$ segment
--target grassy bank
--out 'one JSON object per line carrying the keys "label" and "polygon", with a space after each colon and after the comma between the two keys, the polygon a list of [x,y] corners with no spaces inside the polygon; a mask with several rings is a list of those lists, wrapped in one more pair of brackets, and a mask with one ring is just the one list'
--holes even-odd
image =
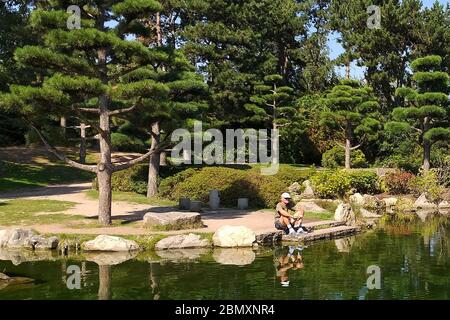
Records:
{"label": "grassy bank", "polygon": [[15,199],[0,203],[0,225],[7,226],[13,225],[50,224],[67,222],[77,220],[85,217],[74,215],[67,215],[60,213],[75,206],[77,204],[73,202],[50,200],[31,200]]}
{"label": "grassy bank", "polygon": [[[121,201],[140,204],[145,204],[157,206],[171,206],[176,205],[176,202],[169,200],[156,197],[148,198],[141,194],[130,192],[113,191],[112,196],[113,194],[113,201]],[[96,200],[98,199],[98,190],[89,190],[84,193],[90,198]]]}
{"label": "grassy bank", "polygon": [[34,187],[47,186],[53,184],[62,184],[80,182],[87,182],[92,180],[94,176],[92,173],[84,171],[60,164],[22,164],[4,161],[0,161],[0,192],[8,192],[20,189]]}

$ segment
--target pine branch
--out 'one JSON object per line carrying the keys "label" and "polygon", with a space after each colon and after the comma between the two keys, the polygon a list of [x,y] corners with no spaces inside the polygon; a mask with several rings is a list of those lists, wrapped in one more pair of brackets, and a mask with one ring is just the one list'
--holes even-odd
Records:
{"label": "pine branch", "polygon": [[32,124],[31,125],[32,129],[36,132],[40,139],[44,144],[48,151],[55,155],[59,160],[63,161],[69,165],[76,168],[86,171],[97,173],[97,167],[95,166],[82,164],[77,162],[70,159],[64,154],[59,153],[57,149],[49,144],[38,129]]}
{"label": "pine branch", "polygon": [[77,110],[84,112],[98,114],[100,113],[98,109],[92,108],[77,108]]}
{"label": "pine branch", "polygon": [[157,148],[159,149],[151,149],[145,154],[137,158],[124,162],[114,165],[113,166],[113,172],[115,172],[127,169],[140,162],[144,160],[150,156],[154,153],[161,150],[161,149]]}
{"label": "pine branch", "polygon": [[130,107],[126,108],[119,109],[110,111],[107,113],[111,116],[112,115],[116,115],[118,114],[130,112],[130,111],[134,111],[139,105],[142,99],[140,99],[137,103]]}

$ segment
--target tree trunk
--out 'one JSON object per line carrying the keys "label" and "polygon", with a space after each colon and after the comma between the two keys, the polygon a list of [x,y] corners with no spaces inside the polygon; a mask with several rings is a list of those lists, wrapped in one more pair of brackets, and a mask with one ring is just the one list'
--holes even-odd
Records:
{"label": "tree trunk", "polygon": [[348,60],[345,65],[345,77],[348,81],[350,78],[350,63]]}
{"label": "tree trunk", "polygon": [[[422,137],[423,141],[423,169],[425,172],[429,171],[430,167],[431,144],[431,142]],[[425,134],[430,128],[430,121],[428,117],[425,117],[423,123],[423,134]]]}
{"label": "tree trunk", "polygon": [[112,195],[111,186],[112,168],[111,157],[110,134],[110,125],[107,104],[108,106],[108,100],[107,96],[103,95],[100,98],[100,127],[104,133],[99,135],[100,141],[100,151],[101,159],[98,165],[98,171],[97,175],[99,190],[99,210],[98,215],[100,224],[105,225],[111,225],[111,209]]}
{"label": "tree trunk", "polygon": [[84,164],[85,163],[86,155],[86,125],[83,123],[81,123],[80,126],[80,140],[79,159],[80,163]]}
{"label": "tree trunk", "polygon": [[[152,197],[156,195],[158,191],[157,181],[159,173],[160,165],[160,153],[156,152],[150,156],[149,163],[148,184],[147,193],[147,197]],[[156,121],[152,123],[151,128],[152,133],[151,146],[152,149],[155,149],[159,147],[160,139],[160,121]]]}
{"label": "tree trunk", "polygon": [[423,169],[425,172],[429,171],[430,167],[430,160],[431,148],[431,144],[428,140],[424,140],[423,143]]}
{"label": "tree trunk", "polygon": [[162,44],[162,32],[161,25],[160,12],[157,12],[156,15],[156,24],[157,42],[157,46],[161,46]]}
{"label": "tree trunk", "polygon": [[60,126],[62,129],[64,137],[66,136],[66,132],[67,122],[66,118],[63,115],[60,119]]}
{"label": "tree trunk", "polygon": [[345,152],[345,169],[350,169],[351,167],[350,157],[351,147],[351,142],[349,138],[346,139]]}
{"label": "tree trunk", "polygon": [[101,300],[111,300],[112,296],[111,285],[112,274],[110,265],[99,265],[99,282],[98,299]]}

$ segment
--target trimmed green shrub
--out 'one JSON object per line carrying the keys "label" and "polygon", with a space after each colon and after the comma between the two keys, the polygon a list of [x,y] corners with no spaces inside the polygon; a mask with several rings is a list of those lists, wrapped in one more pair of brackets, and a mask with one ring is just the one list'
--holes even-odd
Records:
{"label": "trimmed green shrub", "polygon": [[340,198],[344,196],[347,192],[351,190],[351,180],[349,174],[344,170],[322,170],[324,171],[319,171],[311,177],[311,180],[315,194],[322,198]]}
{"label": "trimmed green shrub", "polygon": [[320,198],[340,198],[344,197],[346,193],[350,192],[353,189],[361,193],[374,193],[378,191],[379,182],[377,174],[375,172],[363,170],[347,170],[344,169],[340,170],[328,170],[318,171],[315,175],[310,178],[315,192]]}
{"label": "trimmed green shrub", "polygon": [[351,188],[356,189],[360,193],[373,194],[378,192],[379,186],[379,181],[378,176],[375,172],[366,170],[350,170],[352,171],[347,171],[349,175],[351,182]]}
{"label": "trimmed green shrub", "polygon": [[[345,165],[345,152],[343,148],[338,146],[336,146],[331,149],[325,152],[322,156],[322,161],[321,163],[323,167],[330,168],[336,168],[341,167]],[[352,168],[363,168],[368,167],[368,162],[367,164],[366,158],[364,154],[361,150],[357,149],[352,151],[350,160]]]}
{"label": "trimmed green shrub", "polygon": [[[278,172],[274,176],[280,180],[288,186],[295,182],[297,182],[300,184],[311,177],[316,171],[315,167],[307,168],[297,168],[290,165],[280,164]],[[260,168],[255,168],[251,170],[255,170],[259,173]]]}
{"label": "trimmed green shrub", "polygon": [[441,185],[440,185],[435,171],[433,169],[426,172],[424,171],[420,172],[420,174],[412,179],[411,179],[410,183],[410,187],[415,196],[419,196],[423,193],[425,193],[428,200],[437,204],[442,200],[442,195],[446,189]]}
{"label": "trimmed green shrub", "polygon": [[159,187],[159,193],[163,196],[170,197],[171,193],[177,185],[193,175],[200,169],[197,168],[189,168],[167,177],[161,180]]}
{"label": "trimmed green shrub", "polygon": [[385,174],[384,181],[389,193],[394,194],[407,194],[411,192],[410,186],[411,180],[415,177],[412,173],[403,171],[396,171]]}
{"label": "trimmed green shrub", "polygon": [[115,132],[111,134],[111,144],[112,150],[117,151],[140,152],[146,151],[145,150],[145,146],[143,142],[139,139],[135,137],[130,136],[120,133]]}
{"label": "trimmed green shrub", "polygon": [[[113,191],[134,192],[141,194],[146,194],[147,190],[147,185],[148,165],[142,164],[138,164],[128,169],[116,172],[113,173],[111,183],[112,189]],[[93,182],[93,188],[98,190],[97,178],[95,178]]]}
{"label": "trimmed green shrub", "polygon": [[237,203],[237,199],[241,197],[249,198],[249,202],[252,207],[273,207],[279,199],[280,194],[286,190],[287,185],[275,176],[264,176],[255,170],[241,170],[223,167],[206,167],[199,169],[188,169],[165,179],[161,182],[160,189],[160,195],[175,201],[182,197],[187,197],[193,200],[199,200],[207,204],[210,190],[216,189],[220,191],[221,204],[225,206],[235,207]]}

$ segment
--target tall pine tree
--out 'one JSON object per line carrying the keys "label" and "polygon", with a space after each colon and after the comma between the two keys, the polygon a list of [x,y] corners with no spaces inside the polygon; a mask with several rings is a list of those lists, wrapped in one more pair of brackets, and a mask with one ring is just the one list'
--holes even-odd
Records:
{"label": "tall pine tree", "polygon": [[[331,130],[337,130],[342,132],[345,138],[345,144],[338,144],[345,149],[345,168],[350,170],[351,151],[360,147],[362,142],[376,139],[380,124],[378,111],[379,105],[374,96],[371,87],[361,87],[359,82],[354,80],[342,80],[340,84],[333,87],[330,93],[327,94],[325,100],[328,110],[321,113],[321,122]],[[358,145],[352,145],[357,141]]]}
{"label": "tall pine tree", "polygon": [[[128,168],[150,156],[155,150],[150,150],[142,156],[126,162],[113,163],[111,155],[111,118],[118,115],[153,107],[151,101],[166,97],[170,90],[168,86],[156,80],[150,79],[138,79],[124,83],[119,79],[144,66],[157,67],[168,59],[167,53],[157,48],[150,48],[137,41],[125,39],[130,30],[124,27],[124,21],[130,21],[129,16],[149,16],[161,10],[161,5],[154,0],[137,1],[126,0],[122,1],[93,1],[83,7],[84,1],[52,1],[51,5],[46,4],[33,12],[30,21],[32,26],[41,32],[45,41],[40,46],[25,46],[16,50],[15,59],[23,65],[32,67],[36,75],[36,81],[28,86],[10,86],[10,93],[2,96],[0,100],[2,108],[18,110],[28,119],[51,151],[61,159],[73,167],[96,173],[99,187],[99,204],[98,215],[100,223],[106,225],[111,224],[111,177],[114,172]],[[100,143],[100,159],[97,165],[88,165],[75,162],[48,144],[46,140],[39,131],[39,123],[34,121],[42,114],[64,115],[69,114],[75,115],[98,132]],[[78,4],[81,8],[81,28],[77,28],[76,13],[66,13],[68,6]],[[120,22],[115,28],[114,21]]]}
{"label": "tall pine tree", "polygon": [[431,148],[434,143],[441,140],[450,141],[449,117],[448,102],[448,83],[449,77],[446,72],[441,71],[442,58],[439,56],[428,56],[414,60],[411,66],[414,71],[413,79],[416,84],[416,88],[406,87],[396,89],[397,94],[404,99],[405,107],[399,107],[394,109],[392,113],[393,119],[396,120],[386,124],[386,129],[392,132],[405,132],[416,133],[419,142],[423,149],[423,169],[427,172],[430,168]]}

